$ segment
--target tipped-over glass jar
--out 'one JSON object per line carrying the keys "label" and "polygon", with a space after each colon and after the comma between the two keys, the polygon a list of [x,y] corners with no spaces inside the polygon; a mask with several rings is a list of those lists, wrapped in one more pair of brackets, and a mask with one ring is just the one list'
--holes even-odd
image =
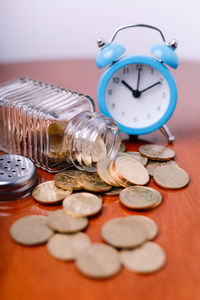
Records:
{"label": "tipped-over glass jar", "polygon": [[120,143],[120,137],[119,130],[115,122],[110,118],[106,117],[100,113],[94,112],[95,108],[92,99],[88,96],[74,92],[52,85],[26,77],[14,80],[0,85],[0,149],[5,152],[18,154],[26,156],[31,159],[40,167],[51,172],[55,172],[65,169],[73,164],[80,169],[90,171],[95,171],[96,164],[100,159],[107,158],[112,159],[116,156]]}

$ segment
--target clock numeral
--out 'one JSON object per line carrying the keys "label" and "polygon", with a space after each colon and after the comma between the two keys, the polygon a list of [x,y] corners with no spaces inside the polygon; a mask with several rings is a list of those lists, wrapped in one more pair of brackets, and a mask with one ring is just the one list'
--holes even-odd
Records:
{"label": "clock numeral", "polygon": [[161,110],[161,106],[159,105],[157,108],[158,112],[159,111]]}
{"label": "clock numeral", "polygon": [[150,120],[151,118],[151,114],[149,112],[147,115],[147,119]]}
{"label": "clock numeral", "polygon": [[121,117],[124,117],[125,113],[124,111],[122,112],[121,113]]}
{"label": "clock numeral", "polygon": [[134,117],[133,120],[134,123],[138,122],[138,121],[137,117]]}
{"label": "clock numeral", "polygon": [[129,74],[129,68],[127,67],[125,68],[123,68],[123,74]]}
{"label": "clock numeral", "polygon": [[138,69],[142,70],[143,66],[142,64],[136,64],[136,70],[140,70]]}
{"label": "clock numeral", "polygon": [[111,105],[112,109],[115,109],[115,103],[112,103]]}
{"label": "clock numeral", "polygon": [[110,95],[112,94],[112,90],[110,88],[108,91],[109,96]]}
{"label": "clock numeral", "polygon": [[113,83],[118,84],[120,81],[119,77],[113,77]]}
{"label": "clock numeral", "polygon": [[166,93],[164,91],[162,94],[162,98],[166,98]]}

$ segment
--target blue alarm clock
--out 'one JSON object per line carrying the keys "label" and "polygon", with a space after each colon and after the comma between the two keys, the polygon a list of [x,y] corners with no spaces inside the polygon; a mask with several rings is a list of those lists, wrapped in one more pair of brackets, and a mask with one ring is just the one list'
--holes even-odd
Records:
{"label": "blue alarm clock", "polygon": [[[169,141],[174,141],[174,138],[165,124],[174,112],[177,100],[177,90],[175,80],[166,65],[175,69],[178,67],[178,58],[175,52],[177,45],[176,39],[166,43],[164,36],[160,29],[149,25],[141,24],[120,27],[116,30],[110,42],[106,44],[102,39],[97,40],[98,45],[101,49],[96,58],[96,63],[99,69],[108,66],[101,77],[98,85],[97,94],[97,98],[100,111],[105,115],[113,118],[118,125],[121,131],[133,135],[147,134],[155,130],[160,129],[167,136]],[[127,56],[120,58],[126,50],[123,45],[112,43],[119,31],[129,28],[135,28],[137,27],[143,27],[155,30],[160,33],[163,43],[154,45],[150,50],[154,57],[146,56]]]}

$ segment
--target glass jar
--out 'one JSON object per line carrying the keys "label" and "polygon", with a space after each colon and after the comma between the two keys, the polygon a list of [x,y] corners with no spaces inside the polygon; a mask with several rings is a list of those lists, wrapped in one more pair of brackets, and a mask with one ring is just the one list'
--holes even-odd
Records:
{"label": "glass jar", "polygon": [[43,169],[53,172],[65,169],[73,164],[80,169],[90,171],[95,171],[97,161],[103,158],[113,159],[116,155],[120,144],[120,137],[119,130],[115,122],[110,118],[106,117],[100,113],[94,112],[95,107],[92,99],[88,96],[67,90],[50,84],[24,77],[0,85],[0,122],[1,126],[0,137],[0,149],[6,152],[27,156]]}

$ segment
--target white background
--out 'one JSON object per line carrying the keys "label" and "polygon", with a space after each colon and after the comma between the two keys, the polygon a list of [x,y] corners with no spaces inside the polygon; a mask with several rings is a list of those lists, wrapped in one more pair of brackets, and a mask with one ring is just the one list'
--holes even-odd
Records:
{"label": "white background", "polygon": [[[197,0],[168,0],[164,1],[160,0],[94,0],[74,0],[70,1],[66,0],[0,0],[0,62],[7,62],[37,60],[63,59],[68,58],[95,58],[98,49],[96,45],[97,38],[102,37],[108,41],[117,27],[127,24],[144,23],[159,27],[163,32],[167,40],[175,38],[180,42],[177,52],[181,60],[200,60],[200,2]],[[158,33],[143,28],[143,30],[129,30],[125,33],[121,33],[116,41],[125,45],[130,53],[138,54],[147,53],[152,45],[161,41]]]}

